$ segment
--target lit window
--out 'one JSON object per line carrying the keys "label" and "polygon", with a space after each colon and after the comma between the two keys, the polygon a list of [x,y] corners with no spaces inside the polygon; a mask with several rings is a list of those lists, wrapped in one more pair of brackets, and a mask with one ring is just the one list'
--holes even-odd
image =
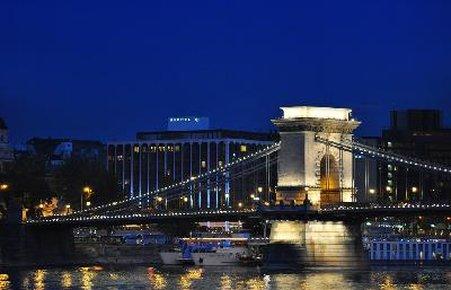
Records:
{"label": "lit window", "polygon": [[247,146],[245,145],[241,145],[240,148],[240,152],[247,152]]}
{"label": "lit window", "polygon": [[391,148],[393,146],[392,143],[393,142],[387,142],[387,147]]}
{"label": "lit window", "polygon": [[134,152],[137,153],[141,152],[140,151],[140,150],[139,146],[135,146],[134,148]]}
{"label": "lit window", "polygon": [[201,161],[201,166],[202,168],[206,168],[206,161]]}

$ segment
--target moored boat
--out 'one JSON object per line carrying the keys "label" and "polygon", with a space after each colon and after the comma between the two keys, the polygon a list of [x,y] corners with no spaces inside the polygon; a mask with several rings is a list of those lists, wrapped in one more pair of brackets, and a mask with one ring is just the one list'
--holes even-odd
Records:
{"label": "moored boat", "polygon": [[180,242],[179,247],[173,249],[169,251],[162,251],[159,253],[162,261],[164,265],[194,265],[191,253],[191,249],[185,242],[181,241]]}
{"label": "moored boat", "polygon": [[192,257],[195,265],[214,266],[225,265],[236,265],[240,264],[240,257],[244,256],[248,254],[247,248],[243,247],[228,247],[226,248],[216,248],[209,251],[192,251]]}

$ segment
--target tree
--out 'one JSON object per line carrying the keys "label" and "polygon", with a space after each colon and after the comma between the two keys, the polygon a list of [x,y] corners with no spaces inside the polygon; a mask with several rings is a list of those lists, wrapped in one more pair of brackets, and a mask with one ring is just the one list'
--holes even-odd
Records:
{"label": "tree", "polygon": [[[80,208],[81,194],[85,195],[85,201],[89,200],[92,204],[96,205],[120,199],[122,197],[119,193],[117,183],[115,177],[107,171],[105,167],[101,162],[74,157],[67,160],[59,167],[54,171],[53,185],[60,198],[64,203],[68,203],[75,206],[75,208]],[[88,186],[92,190],[92,194],[89,198],[83,191],[83,188]]]}
{"label": "tree", "polygon": [[49,181],[50,177],[47,173],[45,160],[39,156],[29,155],[22,155],[14,161],[11,168],[4,177],[6,182],[9,184],[10,188],[8,193],[10,198],[15,197],[19,199],[24,206],[30,207],[38,203],[42,200],[49,200],[54,194],[49,185]]}

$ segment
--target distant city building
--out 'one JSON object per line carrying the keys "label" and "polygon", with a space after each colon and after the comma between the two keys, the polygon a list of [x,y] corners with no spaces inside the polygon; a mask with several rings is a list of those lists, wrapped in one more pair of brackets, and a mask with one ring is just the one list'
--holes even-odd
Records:
{"label": "distant city building", "polygon": [[6,171],[9,165],[14,159],[13,151],[12,150],[9,145],[8,134],[8,129],[6,125],[6,124],[2,118],[0,118],[0,173]]}
{"label": "distant city building", "polygon": [[[405,111],[392,111],[390,128],[382,131],[381,146],[386,150],[428,161],[439,163],[444,165],[451,166],[451,128],[447,128],[443,127],[442,113],[438,110],[407,110]],[[392,200],[411,200],[415,201],[420,200],[443,200],[450,199],[451,185],[451,180],[431,173],[411,169],[393,164],[381,164],[381,185],[380,191]]]}
{"label": "distant city building", "polygon": [[48,165],[52,167],[57,167],[63,164],[64,161],[71,158],[80,158],[84,159],[104,161],[105,151],[105,146],[102,142],[89,140],[58,139],[48,138],[31,138],[27,143],[27,151],[32,154],[43,156],[48,161]]}
{"label": "distant city building", "polygon": [[[171,125],[172,122],[182,122],[169,118],[168,131],[152,132],[138,132],[136,141],[120,142],[112,142],[107,144],[108,160],[108,169],[117,176],[118,182],[124,193],[131,197],[138,196],[200,174],[223,165],[271,144],[275,141],[275,136],[271,134],[226,130],[187,130],[191,125],[198,126],[190,120],[186,120],[187,124],[180,127]],[[263,178],[259,172],[252,176],[253,180],[239,180],[227,181],[224,186],[204,189],[198,192],[189,192],[186,203],[192,208],[213,208],[228,207],[235,203],[248,201],[250,193],[255,193],[258,186],[262,192],[269,192]],[[201,129],[208,125],[208,121],[199,121]],[[175,127],[181,129],[174,132]],[[276,174],[275,168],[272,174]]]}

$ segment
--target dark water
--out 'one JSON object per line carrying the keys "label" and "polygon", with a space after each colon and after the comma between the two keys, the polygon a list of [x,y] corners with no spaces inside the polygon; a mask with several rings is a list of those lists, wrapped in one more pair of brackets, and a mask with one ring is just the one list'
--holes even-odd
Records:
{"label": "dark water", "polygon": [[264,273],[258,268],[230,267],[207,267],[203,268],[191,267],[187,268],[179,267],[149,267],[141,266],[119,267],[97,267],[90,267],[22,269],[6,269],[0,270],[0,289],[144,289],[286,289],[318,289],[322,290],[337,289],[451,289],[451,267],[427,267],[423,268],[407,267],[396,267],[374,268],[362,270],[354,269],[326,268],[309,268],[297,273],[286,274],[282,273]]}

